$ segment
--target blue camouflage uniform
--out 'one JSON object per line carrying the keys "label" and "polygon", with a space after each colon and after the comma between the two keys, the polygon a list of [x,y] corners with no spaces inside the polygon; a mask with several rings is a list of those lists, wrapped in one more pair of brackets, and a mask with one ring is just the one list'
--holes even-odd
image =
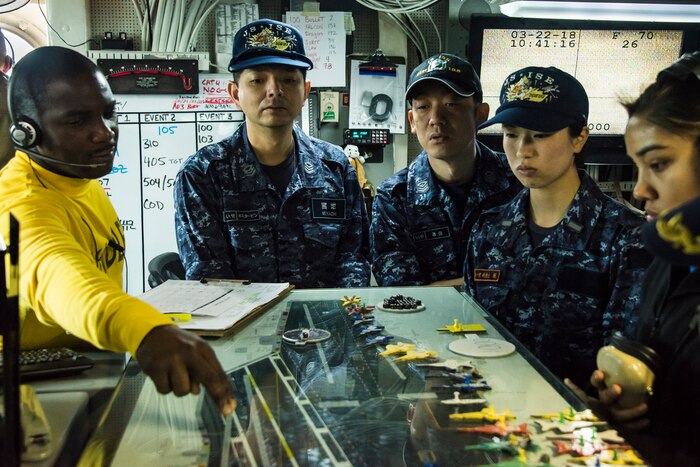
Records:
{"label": "blue camouflage uniform", "polygon": [[373,204],[370,239],[373,273],[379,286],[407,285],[422,285],[441,280],[454,279],[463,275],[467,239],[472,226],[483,209],[489,208],[508,202],[522,187],[512,174],[504,154],[494,152],[477,141],[477,157],[474,175],[469,187],[464,212],[459,212],[459,208],[434,176],[430,167],[427,154],[424,150],[409,166],[388,178],[378,187]]}
{"label": "blue camouflage uniform", "polygon": [[525,189],[509,204],[485,212],[473,228],[480,233],[470,237],[465,274],[466,285],[470,293],[552,371],[560,378],[568,377],[580,385],[585,385],[595,367],[595,354],[615,330],[631,331],[638,320],[640,289],[644,273],[650,259],[641,242],[640,227],[644,222],[642,217],[601,192],[592,179],[580,170],[581,185],[561,223],[534,249],[529,236],[529,190]]}
{"label": "blue camouflage uniform", "polygon": [[185,161],[176,178],[174,195],[176,211],[175,218],[178,246],[188,279],[213,278],[240,278],[260,282],[289,282],[300,288],[327,287],[363,287],[369,285],[368,240],[368,218],[356,173],[340,148],[329,143],[308,137],[295,126],[293,131],[297,157],[294,172],[284,195],[279,193],[265,174],[245,137],[245,123],[237,129],[232,136],[218,143],[206,146]]}

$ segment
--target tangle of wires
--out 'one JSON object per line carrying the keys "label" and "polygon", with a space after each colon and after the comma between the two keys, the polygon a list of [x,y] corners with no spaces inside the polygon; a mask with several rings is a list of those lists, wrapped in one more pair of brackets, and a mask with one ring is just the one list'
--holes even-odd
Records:
{"label": "tangle of wires", "polygon": [[[411,14],[424,10],[433,5],[439,2],[439,0],[355,0],[360,4],[370,9],[380,12],[386,13],[388,17],[392,19],[407,36],[418,50],[420,62],[430,55],[426,39]],[[442,44],[441,35],[439,30],[431,15],[426,12],[429,20],[435,30],[438,40],[438,51],[442,51]]]}
{"label": "tangle of wires", "polygon": [[142,25],[141,38],[143,50],[149,50],[159,52],[189,52],[194,49],[198,32],[214,8],[219,4],[220,0],[131,0],[137,14],[139,21]]}

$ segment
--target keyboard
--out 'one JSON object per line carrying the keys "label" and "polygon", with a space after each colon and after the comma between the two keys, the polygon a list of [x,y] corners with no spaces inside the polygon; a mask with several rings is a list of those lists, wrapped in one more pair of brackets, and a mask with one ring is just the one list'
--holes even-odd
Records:
{"label": "keyboard", "polygon": [[[78,373],[93,367],[95,362],[91,359],[69,348],[46,348],[40,349],[24,350],[20,351],[19,361],[20,367],[20,377],[22,381],[37,379],[66,376]],[[0,352],[0,373],[2,373],[3,363],[3,356]]]}

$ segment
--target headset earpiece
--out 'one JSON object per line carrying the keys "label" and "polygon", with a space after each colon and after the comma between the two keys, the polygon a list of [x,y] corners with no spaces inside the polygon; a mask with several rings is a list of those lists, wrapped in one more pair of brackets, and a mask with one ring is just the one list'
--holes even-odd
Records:
{"label": "headset earpiece", "polygon": [[19,117],[15,114],[14,101],[14,81],[20,78],[15,74],[9,79],[7,92],[8,98],[8,112],[10,116],[11,122],[9,133],[14,145],[21,149],[30,149],[39,144],[41,135],[40,128],[31,118],[25,116]]}
{"label": "headset earpiece", "polygon": [[40,135],[39,128],[35,123],[28,118],[24,117],[24,118],[14,121],[10,128],[10,135],[12,140],[15,145],[21,148],[26,149],[34,147],[38,143]]}

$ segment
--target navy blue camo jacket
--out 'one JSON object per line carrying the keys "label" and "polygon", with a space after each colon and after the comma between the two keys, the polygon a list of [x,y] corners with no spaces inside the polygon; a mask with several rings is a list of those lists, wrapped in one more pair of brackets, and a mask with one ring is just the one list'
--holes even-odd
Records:
{"label": "navy blue camo jacket", "polygon": [[245,123],[237,129],[231,137],[201,149],[185,161],[176,178],[174,194],[176,234],[179,251],[188,279],[215,278],[235,278],[261,282],[289,282],[299,288],[334,287],[363,287],[369,285],[370,274],[368,258],[368,218],[356,173],[339,147],[307,136],[295,126],[294,131],[297,158],[293,175],[283,197],[273,186],[244,137]]}
{"label": "navy blue camo jacket", "polygon": [[460,212],[456,204],[434,176],[430,167],[427,154],[424,150],[410,165],[388,178],[378,187],[373,204],[370,237],[373,273],[379,286],[409,285],[424,285],[437,281],[457,278],[463,275],[467,241],[471,229],[483,209],[490,208],[510,201],[522,187],[512,174],[504,154],[494,152],[477,141],[477,158],[474,176],[470,185],[464,211]]}
{"label": "navy blue camo jacket", "polygon": [[586,385],[594,368],[597,351],[616,330],[631,332],[638,319],[641,285],[650,257],[641,243],[640,228],[644,221],[641,216],[601,192],[593,180],[581,170],[581,185],[561,223],[533,249],[528,229],[529,209],[529,190],[525,189],[509,204],[485,212],[478,221],[470,238],[465,274],[466,286],[471,295],[504,325],[511,333],[560,378],[568,377],[582,387]]}

